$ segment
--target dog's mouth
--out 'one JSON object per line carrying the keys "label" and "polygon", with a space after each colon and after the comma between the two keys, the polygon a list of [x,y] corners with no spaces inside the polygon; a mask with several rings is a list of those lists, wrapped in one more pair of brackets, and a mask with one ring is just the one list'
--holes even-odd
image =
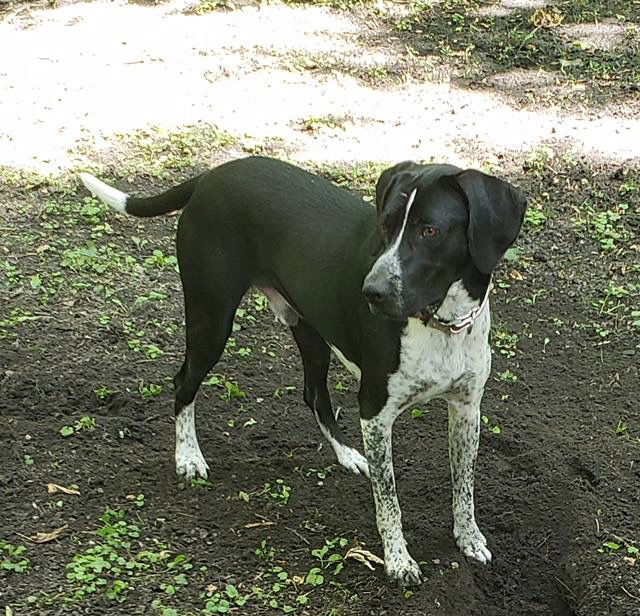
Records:
{"label": "dog's mouth", "polygon": [[385,310],[380,307],[368,302],[368,306],[371,313],[380,315],[390,320],[399,321],[406,321],[407,318],[411,317],[421,319],[424,323],[428,323],[433,317],[441,306],[445,298],[442,298],[425,306],[425,307],[415,313],[407,312],[401,308],[396,311]]}
{"label": "dog's mouth", "polygon": [[412,316],[421,320],[425,323],[428,323],[433,317],[442,304],[444,300],[444,298],[429,304],[416,313],[412,315]]}

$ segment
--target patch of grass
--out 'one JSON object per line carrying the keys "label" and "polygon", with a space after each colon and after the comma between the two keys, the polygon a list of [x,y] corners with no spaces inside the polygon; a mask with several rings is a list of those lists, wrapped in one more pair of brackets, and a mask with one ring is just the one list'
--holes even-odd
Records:
{"label": "patch of grass", "polygon": [[3,539],[0,539],[0,570],[16,573],[22,573],[26,571],[30,565],[30,561],[25,555],[28,549],[23,545],[15,545],[8,542]]}
{"label": "patch of grass", "polygon": [[148,400],[161,395],[163,391],[163,387],[160,385],[152,383],[145,384],[144,381],[141,381],[138,388],[139,391],[143,400]]}
{"label": "patch of grass", "polygon": [[373,0],[283,0],[285,4],[294,5],[308,5],[323,6],[339,10],[347,11],[359,7],[373,3]]}
{"label": "patch of grass", "polygon": [[630,238],[631,233],[625,224],[625,218],[630,206],[626,203],[621,203],[607,209],[602,209],[601,203],[606,201],[601,193],[598,197],[604,201],[599,202],[586,201],[576,209],[577,216],[574,220],[576,227],[579,231],[586,230],[589,235],[599,242],[602,249],[606,251],[611,251],[619,247],[620,243]]}
{"label": "patch of grass", "polygon": [[201,15],[220,10],[233,10],[236,6],[229,0],[199,0],[198,4],[191,8],[186,12],[189,14]]}
{"label": "patch of grass", "polygon": [[[640,327],[640,311],[635,308],[640,297],[640,283],[611,280],[602,291],[599,297],[592,302],[592,306],[597,312],[600,321],[593,324],[596,333],[602,338],[607,337],[618,325],[628,325],[635,328]],[[608,319],[604,323],[602,319]]]}
{"label": "patch of grass", "polygon": [[220,153],[224,148],[237,143],[237,138],[209,123],[199,123],[195,125],[185,125],[176,130],[169,130],[159,127],[151,127],[128,133],[116,133],[110,139],[110,147],[108,151],[99,150],[91,144],[84,144],[76,148],[76,154],[96,162],[99,168],[103,161],[107,167],[117,169],[119,178],[136,178],[140,176],[173,182],[193,173],[193,168],[209,168],[219,161]]}
{"label": "patch of grass", "polygon": [[65,602],[77,603],[92,595],[100,594],[117,603],[121,603],[125,601],[130,590],[140,583],[149,583],[161,588],[172,584],[180,586],[186,583],[185,575],[192,567],[187,558],[182,554],[173,555],[166,545],[154,540],[152,550],[142,544],[140,526],[127,519],[124,511],[108,508],[100,518],[102,525],[96,532],[96,539],[93,545],[74,555],[66,567],[67,572],[66,576],[70,592],[65,597]]}
{"label": "patch of grass", "polygon": [[56,179],[53,176],[41,174],[31,170],[18,168],[2,165],[0,165],[0,190],[13,189],[11,190],[30,191],[41,187],[50,186],[56,183]]}
{"label": "patch of grass", "polygon": [[11,337],[15,337],[16,335],[15,329],[20,325],[29,321],[35,321],[41,318],[28,311],[21,309],[23,308],[16,307],[11,310],[9,314],[4,318],[0,318],[0,339]]}
{"label": "patch of grass", "polygon": [[517,375],[510,370],[508,369],[507,369],[497,375],[499,379],[500,380],[504,382],[515,383],[518,379]]}
{"label": "patch of grass", "polygon": [[222,390],[222,392],[220,396],[222,400],[230,401],[234,399],[242,399],[247,397],[247,393],[241,389],[237,382],[229,380],[223,375],[217,374],[213,374],[210,378],[203,382],[204,385],[214,386]]}
{"label": "patch of grass", "polygon": [[199,478],[194,478],[190,480],[191,487],[196,488],[211,489],[214,485],[207,479],[201,478],[197,477]]}
{"label": "patch of grass", "polygon": [[491,327],[491,341],[493,346],[498,349],[500,353],[507,358],[511,358],[515,356],[519,339],[519,336],[515,333],[511,333],[497,325]]}
{"label": "patch of grass", "polygon": [[[579,94],[584,102],[586,89],[587,98],[610,98],[614,96],[632,96],[640,83],[640,63],[637,58],[640,47],[637,8],[626,0],[614,0],[604,3],[599,0],[575,0],[558,2],[553,6],[518,8],[497,14],[487,9],[487,4],[481,0],[444,0],[440,2],[419,2],[413,5],[411,16],[390,22],[397,29],[418,35],[415,46],[420,54],[438,56],[457,70],[459,75],[467,78],[480,79],[494,73],[516,68],[550,72],[570,85],[580,84],[581,88],[574,91],[573,96]],[[576,24],[600,24],[604,17],[615,19],[625,33],[625,39],[619,48],[599,49],[589,43],[565,35],[564,27]],[[557,96],[551,95],[548,102],[557,103]]]}
{"label": "patch of grass", "polygon": [[346,123],[352,121],[351,116],[338,116],[331,114],[324,116],[312,116],[301,121],[301,126],[303,130],[314,133],[319,132],[324,129],[337,129],[344,130]]}
{"label": "patch of grass", "polygon": [[118,391],[107,386],[101,386],[95,389],[94,388],[94,393],[97,399],[103,401],[108,399],[112,397]]}
{"label": "patch of grass", "polygon": [[537,230],[543,227],[547,220],[547,216],[544,211],[540,208],[530,206],[527,209],[524,219],[524,224],[525,224]]}
{"label": "patch of grass", "polygon": [[286,484],[283,479],[276,479],[274,483],[269,482],[265,483],[263,489],[259,494],[267,496],[274,500],[280,504],[285,505],[288,503],[291,493],[291,487]]}
{"label": "patch of grass", "polygon": [[352,165],[321,165],[316,167],[315,172],[333,182],[342,188],[362,194],[365,200],[372,201],[375,195],[375,185],[380,175],[386,169],[394,163],[365,162]]}

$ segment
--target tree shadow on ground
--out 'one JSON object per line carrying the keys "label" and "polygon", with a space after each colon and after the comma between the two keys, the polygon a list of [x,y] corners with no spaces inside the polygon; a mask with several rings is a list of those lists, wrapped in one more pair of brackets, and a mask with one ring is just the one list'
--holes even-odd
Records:
{"label": "tree shadow on ground", "polygon": [[496,90],[523,103],[549,105],[572,108],[577,104],[599,109],[613,102],[633,110],[640,104],[640,15],[638,2],[625,0],[566,0],[551,2],[536,0],[499,0],[490,4],[479,0],[444,0],[438,3],[419,4],[404,18],[386,18],[387,25],[397,31],[411,54],[445,64],[450,69],[450,79],[458,85]]}

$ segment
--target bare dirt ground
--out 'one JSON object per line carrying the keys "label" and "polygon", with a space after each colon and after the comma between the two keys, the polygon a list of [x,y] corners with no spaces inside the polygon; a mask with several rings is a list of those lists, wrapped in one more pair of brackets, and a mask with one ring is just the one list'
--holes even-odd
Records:
{"label": "bare dirt ground", "polygon": [[[513,616],[632,616],[640,614],[640,431],[638,361],[640,350],[640,192],[639,47],[640,7],[636,1],[447,0],[424,4],[335,2],[231,5],[225,2],[134,4],[118,2],[61,3],[53,8],[32,3],[0,3],[0,607],[10,614],[241,614]],[[385,165],[409,158],[481,167],[521,185],[531,203],[519,244],[496,273],[492,300],[494,368],[484,401],[482,441],[477,470],[477,512],[496,559],[488,568],[463,559],[451,537],[445,410],[438,404],[411,412],[397,423],[394,444],[399,491],[410,550],[421,563],[427,579],[419,589],[402,590],[389,587],[379,566],[373,571],[345,555],[353,546],[380,553],[369,485],[337,467],[301,398],[302,369],[290,335],[275,324],[260,295],[249,295],[238,314],[233,338],[200,397],[199,433],[211,480],[187,485],[174,475],[171,377],[180,364],[183,345],[181,294],[173,254],[175,218],[140,222],[113,216],[78,188],[74,173],[86,168],[129,190],[157,191],[216,163],[250,153],[269,154],[297,162],[370,199],[376,176]],[[356,384],[337,364],[332,372],[333,396],[348,436],[358,443]],[[80,494],[47,493],[47,483],[58,484]]]}

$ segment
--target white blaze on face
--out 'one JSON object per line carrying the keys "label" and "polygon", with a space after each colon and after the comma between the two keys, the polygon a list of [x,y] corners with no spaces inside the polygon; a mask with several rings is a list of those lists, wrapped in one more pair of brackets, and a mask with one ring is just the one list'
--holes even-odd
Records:
{"label": "white blaze on face", "polygon": [[417,188],[414,188],[409,197],[406,206],[403,222],[400,230],[395,240],[383,254],[376,261],[367,277],[372,276],[382,275],[392,280],[398,294],[402,291],[402,270],[398,252],[401,244],[408,220],[412,205],[415,199]]}

